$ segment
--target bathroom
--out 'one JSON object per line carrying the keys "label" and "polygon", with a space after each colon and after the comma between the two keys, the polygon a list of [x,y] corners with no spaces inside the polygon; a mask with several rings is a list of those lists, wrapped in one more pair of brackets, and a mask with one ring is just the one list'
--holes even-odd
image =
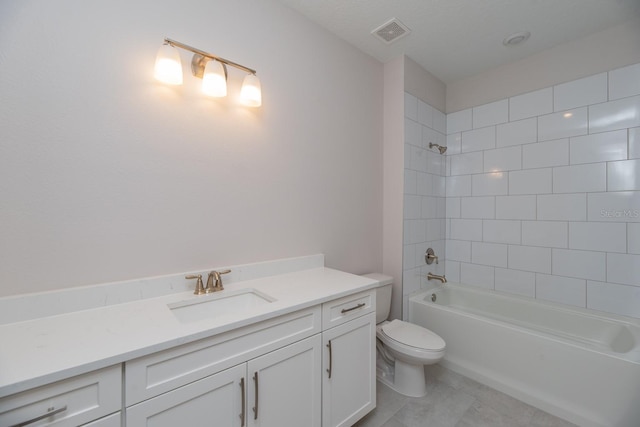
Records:
{"label": "bathroom", "polygon": [[[0,3],[0,179],[0,260],[0,296],[4,297],[230,265],[322,253],[329,267],[357,274],[380,271],[395,277],[392,317],[405,317],[409,294],[431,284],[423,277],[430,271],[458,282],[640,318],[639,230],[636,219],[598,223],[597,236],[588,239],[580,232],[594,213],[620,211],[618,202],[612,200],[593,212],[587,200],[607,190],[566,190],[583,202],[582,216],[565,220],[563,205],[549,205],[549,217],[539,217],[540,203],[515,218],[499,208],[497,199],[512,197],[531,203],[531,193],[495,192],[473,193],[472,177],[491,172],[477,158],[491,149],[466,150],[465,137],[480,129],[493,128],[497,136],[509,120],[502,117],[515,97],[539,91],[640,63],[640,22],[635,18],[446,86],[409,57],[400,55],[383,64],[279,2],[98,2],[26,0]],[[229,68],[229,96],[222,101],[201,97],[198,80],[185,75],[185,84],[179,88],[161,85],[152,78],[155,55],[166,36],[255,68],[262,83],[263,106],[249,109],[236,102],[243,74]],[[627,128],[628,162],[638,157],[638,121]],[[424,128],[447,150],[444,156],[427,149]],[[433,247],[440,261],[431,271],[423,262],[426,248]],[[637,174],[634,188],[619,190],[632,195],[628,207],[639,210]],[[561,259],[568,268],[592,270],[589,276],[556,270]],[[560,160],[563,150],[552,146],[538,157]],[[609,100],[597,98],[565,109],[583,109]],[[525,120],[555,112],[552,106],[521,117]],[[544,165],[549,174],[534,182],[552,182],[555,165]],[[609,158],[587,162],[601,172]],[[601,87],[597,77],[585,87]],[[563,144],[568,156],[571,136]],[[518,269],[508,263],[521,258]]]}

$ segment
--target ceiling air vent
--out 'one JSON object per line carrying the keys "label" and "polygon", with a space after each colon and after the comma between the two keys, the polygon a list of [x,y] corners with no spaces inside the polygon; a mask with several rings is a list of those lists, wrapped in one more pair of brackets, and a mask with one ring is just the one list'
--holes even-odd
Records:
{"label": "ceiling air vent", "polygon": [[372,33],[375,36],[385,44],[390,44],[395,41],[409,34],[410,34],[411,30],[406,26],[400,22],[397,18],[394,18],[379,27],[373,30]]}

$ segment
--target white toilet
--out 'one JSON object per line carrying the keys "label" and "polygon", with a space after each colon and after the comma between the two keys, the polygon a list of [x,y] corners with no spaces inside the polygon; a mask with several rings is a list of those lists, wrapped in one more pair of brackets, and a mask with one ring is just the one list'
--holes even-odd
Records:
{"label": "white toilet", "polygon": [[391,308],[392,278],[381,274],[373,273],[364,276],[379,281],[376,296],[376,308],[377,366],[377,379],[403,395],[415,397],[420,397],[426,395],[426,387],[424,371],[424,365],[435,364],[443,358],[445,353],[445,343],[443,339],[433,332],[423,327],[399,320],[386,321]]}

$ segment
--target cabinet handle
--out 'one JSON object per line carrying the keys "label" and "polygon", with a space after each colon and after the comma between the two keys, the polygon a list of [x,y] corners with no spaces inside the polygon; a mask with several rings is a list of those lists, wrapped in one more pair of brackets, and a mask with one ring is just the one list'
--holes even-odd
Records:
{"label": "cabinet handle", "polygon": [[245,406],[246,408],[245,402],[245,379],[243,376],[240,381],[241,395],[241,406],[242,408],[240,416],[241,422],[241,427],[245,427]]}
{"label": "cabinet handle", "polygon": [[367,304],[363,303],[360,303],[355,306],[348,309],[342,309],[341,312],[343,314],[363,307]]}
{"label": "cabinet handle", "polygon": [[329,367],[326,371],[328,372],[328,378],[330,379],[332,375],[332,349],[331,340],[329,340],[327,346],[329,350]]}
{"label": "cabinet handle", "polygon": [[41,420],[55,415],[63,412],[67,410],[67,406],[66,405],[58,409],[56,409],[53,407],[49,408],[47,413],[36,417],[31,419],[30,420],[19,423],[12,426],[10,427],[23,427]]}
{"label": "cabinet handle", "polygon": [[257,420],[258,416],[259,389],[258,374],[257,370],[254,374],[253,378],[255,386],[255,405],[253,408],[254,416],[254,420]]}

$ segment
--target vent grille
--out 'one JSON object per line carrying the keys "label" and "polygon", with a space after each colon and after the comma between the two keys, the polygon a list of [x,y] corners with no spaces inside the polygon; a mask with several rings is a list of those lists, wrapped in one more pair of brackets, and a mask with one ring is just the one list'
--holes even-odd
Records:
{"label": "vent grille", "polygon": [[411,31],[408,27],[400,22],[397,18],[394,18],[372,31],[372,34],[384,43],[389,44],[409,34]]}

